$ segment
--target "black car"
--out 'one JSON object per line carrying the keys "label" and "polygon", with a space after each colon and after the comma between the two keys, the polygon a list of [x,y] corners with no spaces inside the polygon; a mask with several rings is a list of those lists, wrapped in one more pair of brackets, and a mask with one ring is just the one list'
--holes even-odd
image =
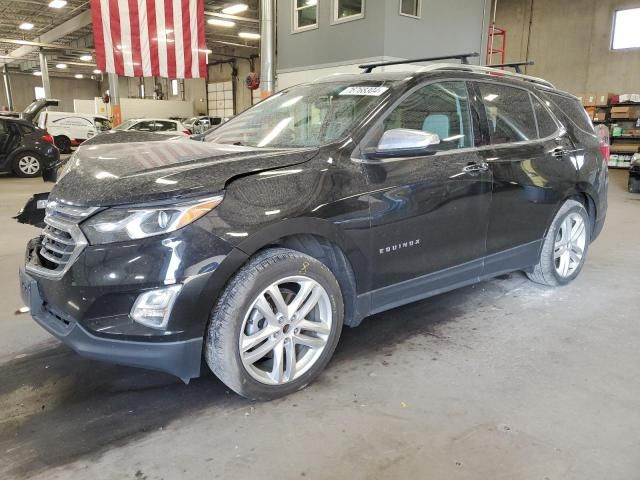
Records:
{"label": "black car", "polygon": [[630,166],[628,184],[628,191],[631,193],[640,193],[640,155],[634,155],[633,159]]}
{"label": "black car", "polygon": [[213,131],[201,143],[188,140],[81,147],[64,167],[48,201],[45,231],[27,245],[26,264],[20,274],[23,294],[37,323],[86,357],[166,371],[186,381],[201,374],[204,363],[231,389],[252,399],[269,399],[301,389],[317,376],[332,356],[343,326],[357,326],[366,316],[518,269],[540,284],[558,286],[571,282],[582,270],[589,245],[602,230],[606,215],[608,172],[594,130],[578,99],[539,79],[488,68],[439,64],[414,72],[334,76],[279,92]]}
{"label": "black car", "polygon": [[6,117],[0,117],[0,172],[9,172],[21,177],[34,177],[41,176],[45,170],[57,164],[59,160],[59,151],[54,145],[54,140],[46,131],[35,126],[30,121]]}

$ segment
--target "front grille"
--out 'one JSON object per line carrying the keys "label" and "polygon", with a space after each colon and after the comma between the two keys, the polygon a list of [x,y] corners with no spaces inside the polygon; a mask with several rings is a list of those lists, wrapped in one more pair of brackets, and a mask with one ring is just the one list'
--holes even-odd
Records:
{"label": "front grille", "polygon": [[65,273],[87,244],[86,240],[78,224],[99,209],[92,207],[80,207],[52,201],[47,204],[45,220],[46,225],[42,233],[41,247],[38,252],[40,261],[38,266],[32,264],[31,268],[41,274],[53,277],[59,277]]}

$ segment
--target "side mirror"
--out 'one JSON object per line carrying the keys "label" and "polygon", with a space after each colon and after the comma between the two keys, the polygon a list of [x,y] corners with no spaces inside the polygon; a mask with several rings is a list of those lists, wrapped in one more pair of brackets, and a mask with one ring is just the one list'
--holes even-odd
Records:
{"label": "side mirror", "polygon": [[376,148],[375,155],[383,157],[386,156],[402,156],[421,155],[427,153],[428,147],[439,144],[441,140],[437,134],[420,130],[408,129],[394,129],[385,131]]}

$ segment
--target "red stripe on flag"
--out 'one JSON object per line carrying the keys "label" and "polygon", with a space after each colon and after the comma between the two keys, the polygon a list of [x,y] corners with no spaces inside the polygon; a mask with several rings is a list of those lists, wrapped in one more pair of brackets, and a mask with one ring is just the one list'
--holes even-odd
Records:
{"label": "red stripe on flag", "polygon": [[94,44],[96,51],[96,65],[102,72],[106,72],[106,62],[104,42],[104,35],[102,22],[101,5],[101,0],[91,0],[91,6],[94,37]]}
{"label": "red stripe on flag", "polygon": [[205,54],[206,47],[205,30],[204,7],[204,0],[197,0],[197,18],[198,40],[198,51],[199,67],[200,77],[202,78],[206,77],[207,72],[206,57],[206,52]]}
{"label": "red stripe on flag", "polygon": [[160,76],[158,42],[158,35],[156,23],[156,5],[154,0],[146,0],[147,10],[147,20],[149,40],[149,45],[152,75],[153,76]]}
{"label": "red stripe on flag", "polygon": [[122,50],[121,39],[120,16],[118,4],[118,0],[109,0],[110,24],[114,58],[115,72],[119,75],[124,75],[124,70]]}
{"label": "red stripe on flag", "polygon": [[167,74],[170,79],[176,78],[176,62],[175,39],[173,12],[173,4],[172,0],[164,0],[165,10],[165,24],[167,52]]}
{"label": "red stripe on flag", "polygon": [[139,20],[138,1],[136,0],[128,0],[130,20],[130,27],[133,69],[134,77],[142,77],[143,75],[141,49],[142,51],[140,37],[141,36]]}
{"label": "red stripe on flag", "polygon": [[191,47],[190,12],[189,6],[190,0],[181,0],[182,20],[183,43],[184,59],[184,73],[185,78],[192,78],[192,52]]}

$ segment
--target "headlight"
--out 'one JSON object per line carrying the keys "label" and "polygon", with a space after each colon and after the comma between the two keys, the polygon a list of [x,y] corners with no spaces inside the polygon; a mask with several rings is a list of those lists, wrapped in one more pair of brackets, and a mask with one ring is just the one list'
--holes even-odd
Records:
{"label": "headlight", "polygon": [[216,207],[223,199],[222,194],[204,199],[172,205],[167,205],[152,207],[111,208],[99,213],[85,221],[81,227],[91,244],[102,244],[143,238],[175,231],[195,221]]}

